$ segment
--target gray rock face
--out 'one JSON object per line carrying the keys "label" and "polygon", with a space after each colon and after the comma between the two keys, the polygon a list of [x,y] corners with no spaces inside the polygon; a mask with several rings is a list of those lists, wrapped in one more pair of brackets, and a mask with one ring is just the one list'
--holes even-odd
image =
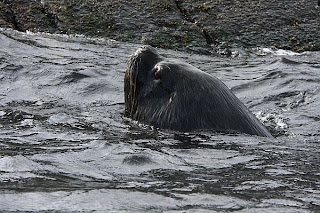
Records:
{"label": "gray rock face", "polygon": [[205,28],[209,35],[217,41],[235,43],[244,46],[274,46],[286,49],[291,49],[295,51],[312,50],[318,50],[320,46],[320,36],[316,36],[320,28],[320,8],[317,7],[317,1],[299,1],[295,0],[275,1],[270,0],[264,1],[260,0],[254,1],[237,0],[229,1],[205,1],[205,3],[200,4],[190,0],[181,1],[180,6],[190,19],[197,23]]}
{"label": "gray rock face", "polygon": [[55,33],[82,34],[91,36],[106,37],[118,40],[152,45],[158,47],[185,50],[190,50],[202,53],[209,53],[213,51],[215,46],[224,43],[226,47],[235,45],[242,47],[271,46],[297,51],[314,50],[320,50],[320,12],[317,0],[306,1],[294,0],[275,1],[271,0],[264,1],[260,0],[254,1],[235,0],[229,1],[216,1],[204,0],[200,1],[184,0],[135,0],[131,1],[119,0],[84,0],[80,1],[72,0],[67,1],[55,0],[1,0],[0,5],[0,26],[12,28],[21,31],[39,31]]}

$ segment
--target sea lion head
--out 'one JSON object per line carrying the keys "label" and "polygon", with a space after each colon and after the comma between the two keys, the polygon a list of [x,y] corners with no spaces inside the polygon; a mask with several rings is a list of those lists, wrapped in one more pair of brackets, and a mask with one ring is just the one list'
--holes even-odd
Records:
{"label": "sea lion head", "polygon": [[[147,124],[162,128],[166,128],[176,130],[188,131],[195,126],[201,126],[201,124],[193,124],[194,120],[188,119],[189,109],[195,110],[194,101],[206,95],[207,91],[201,91],[204,87],[198,86],[207,82],[206,78],[211,78],[209,75],[188,64],[164,58],[157,53],[156,49],[150,46],[143,46],[134,53],[129,60],[127,69],[125,75],[124,83],[125,99],[125,116],[129,117]],[[193,91],[197,92],[195,95]]]}

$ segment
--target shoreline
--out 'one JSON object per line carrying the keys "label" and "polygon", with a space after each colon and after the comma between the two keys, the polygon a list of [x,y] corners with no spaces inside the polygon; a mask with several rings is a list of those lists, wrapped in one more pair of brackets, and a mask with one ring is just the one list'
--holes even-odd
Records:
{"label": "shoreline", "polygon": [[69,34],[77,34],[112,39],[119,41],[146,44],[161,48],[195,52],[201,54],[213,54],[217,52],[229,56],[232,47],[276,47],[280,49],[291,50],[297,52],[320,50],[320,37],[318,33],[320,29],[320,11],[317,0],[310,1],[286,0],[280,2],[274,1],[223,1],[213,2],[208,0],[199,2],[195,2],[191,0],[155,0],[151,1],[135,0],[129,2],[122,0],[115,1],[111,0],[107,1],[89,0],[78,1],[38,0],[34,1],[20,0],[5,0],[0,3],[0,27],[14,29],[20,31],[43,32]]}

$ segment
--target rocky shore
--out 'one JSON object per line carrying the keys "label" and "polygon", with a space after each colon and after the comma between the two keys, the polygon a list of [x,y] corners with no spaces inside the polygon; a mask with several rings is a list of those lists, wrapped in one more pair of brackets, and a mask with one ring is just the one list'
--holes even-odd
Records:
{"label": "rocky shore", "polygon": [[0,28],[11,28],[21,31],[25,31],[76,34],[82,34],[95,37],[102,37],[115,39],[121,41],[149,44],[158,47],[191,51],[207,54],[217,51],[217,48],[271,46],[295,51],[320,50],[320,9],[318,0],[285,0],[281,1],[269,0],[257,0],[253,1],[241,0],[221,0],[217,1],[207,0],[135,0],[129,1],[119,0],[8,0],[0,0]]}

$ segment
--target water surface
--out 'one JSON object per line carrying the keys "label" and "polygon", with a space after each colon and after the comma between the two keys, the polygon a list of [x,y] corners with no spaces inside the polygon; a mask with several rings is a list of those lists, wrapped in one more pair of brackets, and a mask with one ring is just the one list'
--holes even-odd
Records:
{"label": "water surface", "polygon": [[181,133],[155,129],[124,117],[123,77],[129,57],[140,45],[81,36],[23,33],[1,28],[0,38],[0,211],[122,211],[153,212],[157,211],[182,212],[320,212],[320,144],[320,94],[320,52],[308,52],[301,54],[269,48],[240,49],[234,50],[234,57],[208,56],[159,49],[160,54],[187,62],[221,79],[269,129],[276,138],[272,139],[253,136],[207,132]]}

